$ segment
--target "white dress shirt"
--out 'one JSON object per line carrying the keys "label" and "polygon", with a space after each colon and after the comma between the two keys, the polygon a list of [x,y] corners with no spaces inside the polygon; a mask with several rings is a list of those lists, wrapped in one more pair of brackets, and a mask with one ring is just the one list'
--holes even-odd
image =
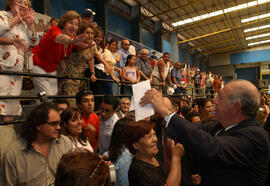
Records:
{"label": "white dress shirt", "polygon": [[107,151],[110,144],[110,142],[112,131],[116,122],[120,119],[119,118],[115,112],[109,119],[100,122],[99,135],[98,141],[99,149],[100,154],[102,154]]}

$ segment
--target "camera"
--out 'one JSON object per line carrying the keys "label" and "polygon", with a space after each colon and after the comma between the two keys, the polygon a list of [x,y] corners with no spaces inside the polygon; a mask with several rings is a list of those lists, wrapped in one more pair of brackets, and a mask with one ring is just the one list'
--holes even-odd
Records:
{"label": "camera", "polygon": [[37,94],[38,96],[38,97],[42,103],[48,103],[49,101],[46,94],[48,94],[44,91],[42,92],[41,92]]}
{"label": "camera", "polygon": [[116,175],[115,166],[113,164],[109,164],[111,165],[108,165],[109,169],[109,175],[107,180],[107,184],[105,185],[110,186],[116,186]]}

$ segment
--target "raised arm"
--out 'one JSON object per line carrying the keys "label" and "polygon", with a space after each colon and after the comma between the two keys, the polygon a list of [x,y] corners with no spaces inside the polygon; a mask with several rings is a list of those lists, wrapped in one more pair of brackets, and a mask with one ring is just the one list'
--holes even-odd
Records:
{"label": "raised arm", "polygon": [[170,140],[171,149],[172,153],[171,165],[169,174],[166,180],[166,186],[179,186],[181,181],[181,159],[185,152],[183,147],[182,144],[176,143],[172,140]]}

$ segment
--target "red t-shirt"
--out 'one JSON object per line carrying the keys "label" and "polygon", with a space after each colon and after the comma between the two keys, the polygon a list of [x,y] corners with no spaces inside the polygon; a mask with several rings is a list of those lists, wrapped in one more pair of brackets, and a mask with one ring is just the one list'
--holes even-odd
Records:
{"label": "red t-shirt", "polygon": [[[55,39],[57,35],[62,34],[62,33],[61,29],[56,26],[52,26],[49,30],[44,36],[40,42],[38,46],[32,48],[32,53],[34,54],[33,58],[34,64],[40,67],[47,72],[53,72],[57,70],[58,65],[62,59],[63,59],[69,56],[72,50],[73,46],[74,45],[69,45],[69,46],[65,51],[64,46],[65,45],[61,44],[55,43]],[[74,37],[73,35],[72,38]]]}
{"label": "red t-shirt", "polygon": [[[96,135],[93,141],[93,144],[91,144],[93,148],[93,149],[97,149],[97,145],[99,133],[99,119],[97,115],[98,114],[93,113],[91,114],[90,114],[88,118],[82,117],[83,121],[83,127],[84,127],[88,124],[90,124],[95,127],[96,131]],[[90,132],[88,131],[86,131],[86,136],[88,137],[90,136]]]}
{"label": "red t-shirt", "polygon": [[156,60],[155,59],[151,59],[151,61],[150,62],[152,67],[154,68],[156,63]]}
{"label": "red t-shirt", "polygon": [[220,87],[220,83],[219,80],[214,80],[213,82],[213,86],[214,92],[219,92]]}

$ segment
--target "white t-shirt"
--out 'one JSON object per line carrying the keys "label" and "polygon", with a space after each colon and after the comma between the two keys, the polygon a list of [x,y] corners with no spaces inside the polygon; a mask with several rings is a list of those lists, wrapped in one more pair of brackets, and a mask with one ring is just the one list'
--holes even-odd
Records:
{"label": "white t-shirt", "polygon": [[93,152],[94,152],[92,147],[88,141],[88,139],[85,146],[81,144],[78,140],[71,139],[71,140],[73,144],[73,150],[85,149],[90,151]]}

